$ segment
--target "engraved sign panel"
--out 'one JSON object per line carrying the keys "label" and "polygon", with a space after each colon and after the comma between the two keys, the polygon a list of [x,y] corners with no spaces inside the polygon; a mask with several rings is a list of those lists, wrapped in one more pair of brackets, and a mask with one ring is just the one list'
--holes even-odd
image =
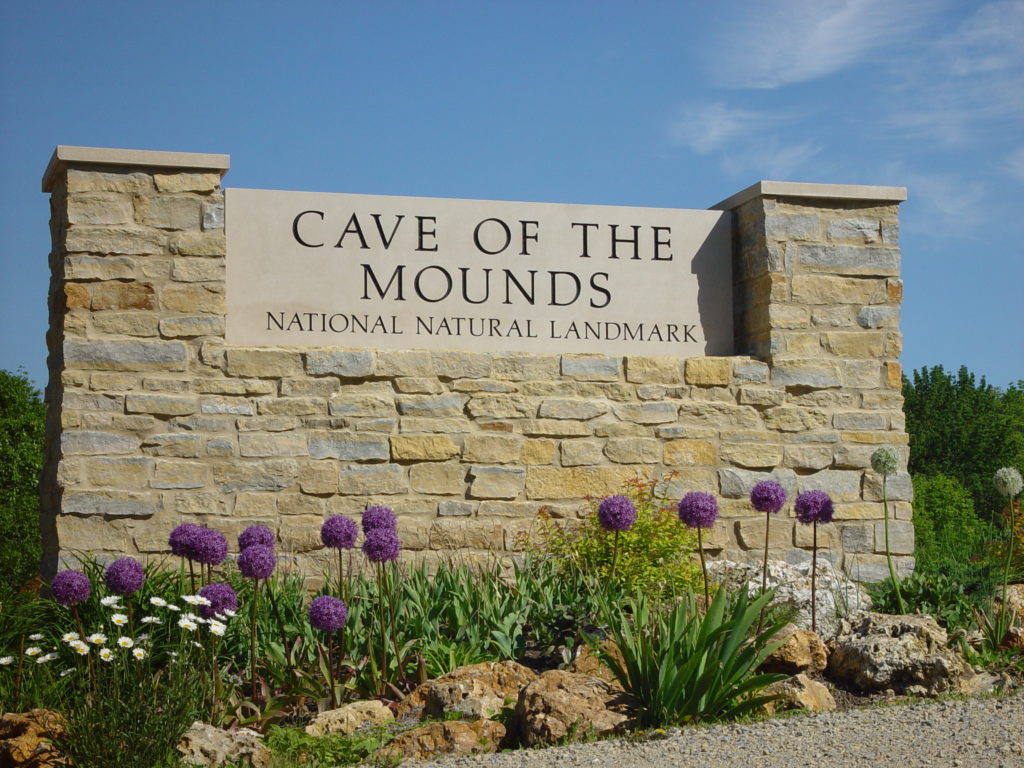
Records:
{"label": "engraved sign panel", "polygon": [[227,282],[226,342],[235,346],[342,346],[445,350],[693,356],[733,354],[730,214],[718,211],[379,196],[228,188],[226,192]]}

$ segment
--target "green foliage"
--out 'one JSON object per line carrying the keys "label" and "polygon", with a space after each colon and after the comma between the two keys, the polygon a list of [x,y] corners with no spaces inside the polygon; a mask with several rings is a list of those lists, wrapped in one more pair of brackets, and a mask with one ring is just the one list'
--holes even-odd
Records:
{"label": "green foliage", "polygon": [[903,391],[908,432],[911,438],[910,473],[932,475],[944,474],[959,481],[973,500],[976,513],[984,520],[994,522],[1005,501],[1000,499],[992,487],[992,474],[1002,466],[1024,467],[1024,381],[1003,391],[988,384],[983,376],[979,382],[965,367],[961,367],[955,377],[938,366],[914,371],[912,380],[904,379]]}
{"label": "green foliage", "polygon": [[546,520],[540,529],[541,539],[538,550],[560,564],[564,573],[575,570],[588,574],[591,579],[607,582],[613,560],[616,556],[614,586],[621,591],[631,590],[664,597],[679,595],[696,588],[701,584],[701,569],[696,559],[696,535],[679,522],[673,502],[664,496],[665,489],[671,486],[670,477],[660,482],[648,481],[637,478],[627,484],[622,493],[632,500],[637,510],[636,522],[630,530],[621,532],[618,538],[618,555],[614,555],[616,535],[601,528],[596,513],[600,499],[591,499],[589,514],[581,521],[560,524],[552,520]]}
{"label": "green foliage", "polygon": [[[974,628],[976,610],[981,609],[990,598],[989,590],[978,590],[976,583],[970,587],[940,572],[919,570],[900,581],[900,585],[907,612],[929,614],[950,631],[957,629],[970,630]],[[898,607],[895,593],[889,580],[868,586],[876,610],[887,613],[898,613]]]}
{"label": "green foliage", "polygon": [[0,370],[0,596],[19,588],[38,573],[41,551],[38,486],[43,460],[46,409],[38,391],[34,389],[25,374]]}
{"label": "green foliage", "polygon": [[366,728],[350,735],[332,734],[316,737],[305,733],[303,729],[272,726],[267,732],[265,743],[271,750],[274,757],[275,765],[286,760],[291,764],[303,765],[307,768],[331,768],[358,764],[392,739],[394,735],[385,727]]}
{"label": "green foliage", "polygon": [[993,526],[977,517],[971,497],[958,480],[945,474],[932,475],[918,475],[913,478],[914,493],[913,520],[915,526],[917,569],[921,572],[944,575],[953,581],[962,583],[972,588],[983,582],[987,584],[991,582],[992,561],[987,555],[988,544],[998,533]]}
{"label": "green foliage", "polygon": [[626,605],[608,605],[605,612],[612,636],[621,654],[621,662],[594,638],[590,645],[641,707],[641,725],[651,727],[711,720],[732,719],[754,711],[775,697],[756,694],[769,685],[787,677],[780,674],[756,674],[757,668],[774,648],[769,642],[784,624],[769,622],[759,634],[754,628],[760,612],[774,596],[770,589],[751,602],[744,589],[731,596],[726,590],[718,590],[705,615],[700,615],[692,592],[663,610],[652,609],[648,600],[642,596],[628,601]]}

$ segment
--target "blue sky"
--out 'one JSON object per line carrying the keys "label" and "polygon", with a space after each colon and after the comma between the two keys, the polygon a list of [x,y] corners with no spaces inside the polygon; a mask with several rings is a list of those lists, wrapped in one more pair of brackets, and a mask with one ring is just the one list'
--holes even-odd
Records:
{"label": "blue sky", "polygon": [[946,0],[756,0],[747,2],[280,2],[0,2],[0,368],[23,368],[44,385],[49,202],[38,183],[55,144],[230,153],[227,186],[362,193],[691,208],[705,208],[760,179],[907,186],[910,198],[902,207],[904,368],[964,365],[1001,387],[1024,377],[1023,240],[1020,234],[1024,194],[1024,0],[953,2]]}

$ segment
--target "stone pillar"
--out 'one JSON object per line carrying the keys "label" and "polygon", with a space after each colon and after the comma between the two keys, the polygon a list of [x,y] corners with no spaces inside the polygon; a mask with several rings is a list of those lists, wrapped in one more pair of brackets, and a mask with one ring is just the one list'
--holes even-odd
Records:
{"label": "stone pillar", "polygon": [[[818,487],[855,504],[842,506],[832,533],[834,547],[844,552],[846,569],[861,579],[873,581],[886,577],[879,478],[870,470],[870,454],[882,444],[895,448],[905,469],[909,450],[902,409],[899,318],[901,298],[898,204],[907,198],[905,188],[771,182],[760,182],[713,207],[734,212],[734,307],[736,351],[766,361],[779,404],[764,413],[787,437],[782,466],[797,471],[797,486]],[[902,572],[913,568],[912,486],[905,470],[888,481],[887,491],[897,522],[891,524],[890,543]],[[805,546],[808,532],[795,527],[796,545]]]}
{"label": "stone pillar", "polygon": [[217,353],[224,329],[224,211],[219,179],[229,166],[228,156],[58,146],[43,177],[43,191],[51,193],[51,279],[49,296],[47,457],[41,489],[44,577],[53,574],[61,561],[74,563],[78,552],[88,550],[100,557],[155,550],[153,538],[168,535],[145,524],[161,506],[160,489],[197,487],[208,470],[193,460],[210,447],[200,445],[199,435],[162,429],[169,417],[190,415],[203,420],[185,373],[192,362]]}

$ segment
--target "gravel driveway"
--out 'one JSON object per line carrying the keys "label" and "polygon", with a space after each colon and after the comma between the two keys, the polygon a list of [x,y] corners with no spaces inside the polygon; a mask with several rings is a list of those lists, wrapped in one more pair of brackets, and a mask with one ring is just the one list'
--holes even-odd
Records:
{"label": "gravel driveway", "polygon": [[540,750],[527,750],[504,754],[454,758],[434,762],[406,761],[402,767],[431,766],[489,768],[676,768],[868,768],[891,765],[900,768],[1024,768],[1024,691],[1005,698],[981,698],[920,703],[912,705],[858,708],[832,713],[768,720],[752,724],[737,724],[669,730],[666,738],[618,739]]}

